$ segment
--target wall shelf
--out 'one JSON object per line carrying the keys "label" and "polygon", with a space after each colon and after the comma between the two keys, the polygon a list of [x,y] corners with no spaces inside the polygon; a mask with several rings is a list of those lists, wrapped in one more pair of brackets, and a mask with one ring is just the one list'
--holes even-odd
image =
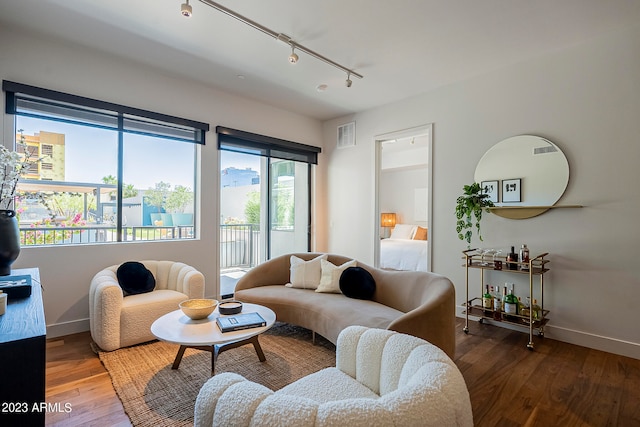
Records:
{"label": "wall shelf", "polygon": [[520,205],[516,206],[496,206],[487,208],[490,212],[502,217],[512,219],[524,219],[537,216],[545,212],[550,209],[565,208],[582,208],[582,205],[564,205],[542,206],[523,206]]}

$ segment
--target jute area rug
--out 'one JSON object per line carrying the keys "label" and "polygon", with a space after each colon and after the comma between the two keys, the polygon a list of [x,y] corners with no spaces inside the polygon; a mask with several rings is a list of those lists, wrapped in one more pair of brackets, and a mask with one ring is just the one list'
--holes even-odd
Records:
{"label": "jute area rug", "polygon": [[[195,401],[200,388],[210,377],[211,353],[187,348],[178,370],[172,370],[171,367],[179,346],[158,341],[109,352],[98,352],[99,357],[111,377],[114,388],[134,426],[192,426]],[[275,391],[300,378],[321,369],[335,365],[335,345],[316,334],[316,345],[311,342],[311,332],[303,328],[277,322],[271,329],[261,335],[259,339],[266,358],[266,362],[260,362],[252,344],[222,352],[216,362],[216,374],[224,372],[235,372],[250,380],[261,384]]]}

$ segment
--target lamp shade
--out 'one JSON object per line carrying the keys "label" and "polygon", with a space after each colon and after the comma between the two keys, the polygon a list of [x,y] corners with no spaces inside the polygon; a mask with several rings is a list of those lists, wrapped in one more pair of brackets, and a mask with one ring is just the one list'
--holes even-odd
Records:
{"label": "lamp shade", "polygon": [[396,224],[396,214],[394,213],[382,213],[381,216],[381,226],[384,227],[394,227]]}

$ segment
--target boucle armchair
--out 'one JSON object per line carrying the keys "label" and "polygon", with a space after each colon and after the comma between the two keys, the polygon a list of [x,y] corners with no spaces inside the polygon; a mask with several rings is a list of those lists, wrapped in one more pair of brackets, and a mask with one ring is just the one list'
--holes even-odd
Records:
{"label": "boucle armchair", "polygon": [[473,426],[473,419],[469,395],[464,379],[455,364],[441,349],[419,338],[393,331],[359,326],[350,326],[342,331],[338,337],[336,351],[336,367],[327,368],[302,378],[275,392],[234,373],[222,373],[211,378],[203,385],[196,400],[194,422],[196,427],[225,426],[321,426],[325,427],[347,425],[351,427],[396,426]]}
{"label": "boucle armchair", "polygon": [[91,336],[96,344],[104,351],[110,351],[155,339],[150,329],[152,323],[163,315],[178,309],[178,304],[186,299],[203,298],[205,282],[203,274],[192,267],[180,262],[146,260],[140,261],[153,275],[156,283],[153,292],[124,296],[116,275],[119,265],[110,266],[97,273],[91,281],[89,296],[89,312]]}

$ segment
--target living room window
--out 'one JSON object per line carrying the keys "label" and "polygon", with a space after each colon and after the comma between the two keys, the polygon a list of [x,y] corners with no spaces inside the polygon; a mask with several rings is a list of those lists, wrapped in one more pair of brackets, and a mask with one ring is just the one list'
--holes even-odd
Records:
{"label": "living room window", "polygon": [[19,181],[14,208],[18,214],[22,246],[124,242],[158,240],[192,239],[196,236],[195,207],[198,145],[203,144],[208,124],[35,87],[4,81],[3,88],[6,94],[7,113],[15,116],[16,140],[35,148],[41,159],[37,166]]}

